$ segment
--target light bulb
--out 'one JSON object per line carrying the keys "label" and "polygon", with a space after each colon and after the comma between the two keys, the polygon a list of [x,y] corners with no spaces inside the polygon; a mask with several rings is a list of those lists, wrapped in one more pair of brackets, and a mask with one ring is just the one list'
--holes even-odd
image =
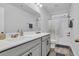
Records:
{"label": "light bulb", "polygon": [[41,4],[38,6],[43,7],[43,5]]}
{"label": "light bulb", "polygon": [[39,3],[36,3],[37,6],[42,7],[43,5]]}

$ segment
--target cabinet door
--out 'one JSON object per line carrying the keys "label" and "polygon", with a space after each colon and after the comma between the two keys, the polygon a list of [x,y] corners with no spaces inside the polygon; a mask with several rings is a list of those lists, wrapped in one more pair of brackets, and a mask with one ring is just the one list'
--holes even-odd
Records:
{"label": "cabinet door", "polygon": [[46,50],[47,43],[46,45],[47,42],[46,39],[43,43],[42,41],[42,56],[46,56],[47,55]]}
{"label": "cabinet door", "polygon": [[47,55],[50,50],[50,37],[47,38],[47,44],[46,49]]}
{"label": "cabinet door", "polygon": [[21,56],[41,56],[41,44],[38,45],[34,47],[23,55]]}
{"label": "cabinet door", "polygon": [[38,45],[31,49],[31,53],[29,53],[33,56],[41,56],[41,44],[38,44]]}

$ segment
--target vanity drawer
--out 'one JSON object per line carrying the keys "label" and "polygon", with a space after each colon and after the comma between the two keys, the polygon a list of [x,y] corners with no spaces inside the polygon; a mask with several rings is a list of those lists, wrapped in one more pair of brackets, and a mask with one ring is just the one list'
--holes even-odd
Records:
{"label": "vanity drawer", "polygon": [[39,39],[36,39],[28,42],[15,47],[9,49],[0,53],[0,56],[18,56],[29,50],[33,47],[41,42],[41,41],[40,37]]}
{"label": "vanity drawer", "polygon": [[[28,50],[28,45],[27,44],[23,44],[23,45],[18,46],[8,49],[7,50],[0,53],[0,56],[17,56],[24,52],[24,51]],[[27,48],[26,49],[26,47],[27,47]]]}
{"label": "vanity drawer", "polygon": [[37,38],[39,39],[35,39],[35,40],[28,43],[28,47],[31,48],[33,48],[35,45],[40,44],[41,44],[41,38]]}

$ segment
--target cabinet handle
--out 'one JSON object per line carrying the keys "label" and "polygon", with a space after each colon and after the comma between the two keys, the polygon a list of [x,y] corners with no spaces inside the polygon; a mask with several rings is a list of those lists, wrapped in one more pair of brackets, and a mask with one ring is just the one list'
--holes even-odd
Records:
{"label": "cabinet handle", "polygon": [[32,56],[32,52],[30,52],[30,56]]}
{"label": "cabinet handle", "polygon": [[28,56],[32,56],[32,55],[31,51],[28,55]]}
{"label": "cabinet handle", "polygon": [[48,39],[47,41],[47,46],[48,44]]}
{"label": "cabinet handle", "polygon": [[27,55],[30,56],[30,54]]}

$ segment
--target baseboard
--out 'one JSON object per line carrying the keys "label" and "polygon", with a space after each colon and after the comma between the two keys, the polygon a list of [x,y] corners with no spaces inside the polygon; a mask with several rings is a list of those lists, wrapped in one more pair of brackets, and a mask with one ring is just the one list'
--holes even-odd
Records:
{"label": "baseboard", "polygon": [[62,47],[65,48],[63,47],[67,48],[71,48],[69,46],[58,44],[56,44],[55,47]]}

